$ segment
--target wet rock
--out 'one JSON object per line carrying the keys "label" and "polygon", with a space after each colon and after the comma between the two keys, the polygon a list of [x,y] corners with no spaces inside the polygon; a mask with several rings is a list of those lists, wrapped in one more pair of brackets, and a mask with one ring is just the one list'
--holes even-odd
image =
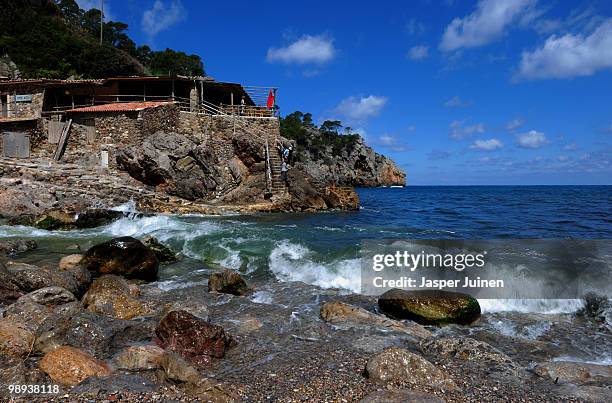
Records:
{"label": "wet rock", "polygon": [[71,389],[71,395],[76,395],[94,399],[97,401],[111,401],[107,398],[111,395],[119,393],[150,393],[158,389],[158,386],[145,377],[135,374],[129,374],[115,373],[108,376],[98,377],[100,376],[91,376],[86,379]]}
{"label": "wet rock", "polygon": [[102,360],[97,359],[90,354],[86,352],[70,346],[61,346],[47,353],[41,360],[39,365],[40,369],[49,375],[53,381],[66,385],[75,385],[92,376],[106,376],[112,373],[110,366]]}
{"label": "wet rock", "polygon": [[111,274],[121,275],[121,276],[132,279],[139,279],[147,281],[156,281],[159,262],[153,251],[145,246],[142,242],[132,237],[120,237],[94,246],[88,250],[85,254],[81,264],[96,275]]}
{"label": "wet rock", "polygon": [[390,316],[399,319],[409,319],[422,324],[442,325],[451,323],[464,324],[470,324],[480,317],[481,310],[477,300],[466,294],[434,290],[412,291],[406,291],[398,289],[392,289],[380,296],[378,302],[381,311]]}
{"label": "wet rock", "polygon": [[14,277],[12,273],[8,271],[5,265],[0,261],[0,308],[7,306],[15,302],[18,298],[22,296],[23,294],[18,286],[14,281]]}
{"label": "wet rock", "polygon": [[149,236],[143,239],[144,244],[154,252],[156,256],[160,263],[171,263],[177,260],[176,254],[169,248],[162,244],[154,237]]}
{"label": "wet rock", "polygon": [[72,254],[70,255],[64,256],[60,259],[59,264],[58,266],[60,271],[69,271],[73,269],[79,265],[84,255],[80,254]]}
{"label": "wet rock", "polygon": [[95,279],[87,292],[83,298],[83,304],[87,310],[93,312],[109,316],[120,319],[130,319],[150,313],[149,309],[140,301],[136,298],[139,294],[139,290],[137,286],[130,283],[122,277],[114,275],[104,275]]}
{"label": "wet rock", "polygon": [[35,189],[31,187],[19,186],[16,184],[12,184],[6,187],[0,186],[0,216],[7,218],[17,217],[28,214],[36,215],[41,213],[55,202],[55,199],[48,190],[40,189]]}
{"label": "wet rock", "polygon": [[17,302],[31,301],[35,303],[49,307],[53,307],[71,302],[76,301],[75,296],[69,291],[61,287],[56,286],[52,286],[39,289],[32,292],[21,297]]}
{"label": "wet rock", "polygon": [[211,274],[208,281],[208,292],[216,292],[230,294],[239,296],[248,294],[251,291],[247,284],[240,274],[231,270],[225,270],[221,272],[216,272]]}
{"label": "wet rock", "polygon": [[612,384],[612,365],[602,365],[562,361],[556,361],[537,365],[533,370],[539,376],[548,378],[552,380],[556,380],[560,383],[569,383],[577,385],[594,384],[598,384],[607,385]]}
{"label": "wet rock", "polygon": [[33,240],[29,240],[17,239],[15,240],[0,240],[0,254],[7,256],[13,256],[25,252],[36,249],[38,244]]}
{"label": "wet rock", "polygon": [[113,360],[114,363],[117,368],[135,371],[156,369],[160,367],[165,351],[160,347],[150,344],[152,345],[130,346],[120,351]]}
{"label": "wet rock", "polygon": [[38,326],[46,319],[53,314],[53,308],[42,305],[28,299],[24,296],[19,299],[13,304],[9,306],[4,310],[3,315],[5,317],[24,324],[29,329],[34,332],[35,332]]}
{"label": "wet rock", "polygon": [[372,326],[408,333],[418,338],[425,338],[430,337],[432,333],[420,325],[412,323],[404,323],[387,318],[383,316],[372,313],[362,308],[338,301],[324,303],[320,310],[320,315],[323,320],[332,324],[359,324]]}
{"label": "wet rock", "polygon": [[64,266],[59,269],[60,272],[70,273],[76,282],[76,291],[75,295],[79,297],[83,295],[88,289],[92,281],[92,276],[91,272],[84,267],[80,265],[71,265],[65,262]]}
{"label": "wet rock", "polygon": [[375,381],[383,383],[406,383],[412,385],[423,385],[448,390],[458,389],[454,382],[447,375],[424,358],[418,355],[397,347],[390,347],[369,360],[366,367],[366,373],[369,378]]}
{"label": "wet rock", "polygon": [[421,348],[426,352],[432,355],[455,358],[466,361],[475,361],[484,364],[492,372],[510,372],[516,374],[521,370],[520,366],[504,353],[487,343],[467,337],[453,336],[455,337],[447,337],[428,339],[421,341]]}
{"label": "wet rock", "polygon": [[150,341],[153,335],[154,327],[154,321],[130,321],[113,319],[106,316],[98,315],[91,312],[84,311],[67,314],[55,314],[50,316],[39,326],[34,344],[33,353],[42,355],[62,345],[70,345],[84,350],[97,357],[104,358],[110,357],[121,349],[137,342]]}
{"label": "wet rock", "polygon": [[12,277],[12,283],[16,285],[23,292],[31,292],[41,288],[56,286],[65,288],[76,296],[82,295],[83,289],[88,286],[88,276],[77,278],[73,273],[66,271],[61,271],[50,269],[46,267],[39,267],[25,263],[7,262],[6,268]]}
{"label": "wet rock", "polygon": [[10,356],[23,357],[30,353],[34,338],[34,332],[24,324],[7,318],[0,318],[0,352],[3,355]]}
{"label": "wet rock", "polygon": [[163,381],[170,380],[180,382],[188,382],[197,383],[201,377],[197,369],[191,365],[177,354],[171,352],[167,352],[162,357],[160,364],[162,371],[158,373],[158,377]]}
{"label": "wet rock", "polygon": [[204,301],[200,300],[187,299],[185,300],[175,301],[165,305],[160,316],[164,316],[172,311],[184,311],[198,318],[207,322],[209,321],[209,310],[207,306]]}
{"label": "wet rock", "polygon": [[84,212],[79,214],[75,222],[75,226],[78,228],[92,228],[110,224],[110,223],[124,217],[123,212],[111,210],[101,209],[89,209]]}
{"label": "wet rock", "polygon": [[37,228],[46,230],[50,231],[55,230],[72,230],[76,228],[76,219],[75,215],[70,213],[59,210],[50,210],[39,216],[35,219],[32,225]]}
{"label": "wet rock", "polygon": [[415,403],[445,403],[445,400],[434,395],[416,391],[406,390],[392,389],[390,390],[380,390],[370,394],[360,401],[360,403],[402,403],[406,402]]}
{"label": "wet rock", "polygon": [[[52,381],[47,374],[37,368],[37,362],[30,359],[11,357],[10,359],[2,361],[5,366],[0,367],[0,379],[5,385],[42,384],[50,384]],[[2,388],[6,390],[0,390],[0,400],[8,402],[12,400],[7,392],[4,396],[4,391],[8,392],[7,388]]]}
{"label": "wet rock", "polygon": [[155,331],[159,343],[161,347],[167,350],[173,351],[179,354],[190,362],[202,366],[209,364],[212,358],[222,358],[229,347],[233,344],[233,340],[231,336],[227,334],[221,326],[213,325],[184,311],[171,311],[162,318]]}

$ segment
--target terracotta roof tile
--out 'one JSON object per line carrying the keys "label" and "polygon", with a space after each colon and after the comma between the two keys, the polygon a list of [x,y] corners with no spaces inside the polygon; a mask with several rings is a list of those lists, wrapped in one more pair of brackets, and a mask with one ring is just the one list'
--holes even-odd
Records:
{"label": "terracotta roof tile", "polygon": [[148,101],[146,102],[123,102],[113,103],[98,105],[83,107],[67,110],[66,112],[76,113],[85,112],[115,112],[138,111],[159,106],[164,105],[171,103],[166,101]]}

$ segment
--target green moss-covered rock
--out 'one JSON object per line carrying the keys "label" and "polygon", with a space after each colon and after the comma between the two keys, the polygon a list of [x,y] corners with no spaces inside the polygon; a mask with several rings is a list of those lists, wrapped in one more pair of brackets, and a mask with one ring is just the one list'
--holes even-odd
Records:
{"label": "green moss-covered rock", "polygon": [[480,317],[481,311],[478,301],[469,295],[460,293],[433,290],[411,291],[392,289],[380,296],[378,302],[380,309],[389,316],[399,319],[408,319],[422,324],[435,325],[442,325],[454,323],[461,324],[470,324]]}

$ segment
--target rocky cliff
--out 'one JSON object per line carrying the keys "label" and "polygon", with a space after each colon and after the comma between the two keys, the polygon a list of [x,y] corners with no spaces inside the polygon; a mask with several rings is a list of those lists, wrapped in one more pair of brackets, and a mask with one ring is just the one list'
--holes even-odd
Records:
{"label": "rocky cliff", "polygon": [[390,159],[376,152],[370,147],[366,145],[362,137],[358,136],[353,143],[335,151],[333,146],[326,146],[323,153],[312,153],[309,148],[305,147],[302,153],[302,161],[298,164],[311,176],[324,183],[333,183],[344,186],[371,187],[401,185],[406,185],[406,174]]}

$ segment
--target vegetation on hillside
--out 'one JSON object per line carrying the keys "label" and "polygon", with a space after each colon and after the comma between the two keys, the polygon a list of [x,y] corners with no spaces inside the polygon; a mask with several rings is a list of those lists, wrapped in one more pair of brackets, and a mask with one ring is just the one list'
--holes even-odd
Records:
{"label": "vegetation on hillside", "polygon": [[343,150],[350,151],[356,143],[360,136],[352,131],[352,127],[344,127],[340,121],[336,120],[326,120],[319,127],[314,123],[312,118],[312,114],[296,111],[280,119],[280,130],[282,136],[295,141],[297,145],[296,154],[298,161],[303,161],[306,156],[306,151],[310,154],[313,159],[327,158],[331,155],[339,155]]}
{"label": "vegetation on hillside", "polygon": [[94,9],[83,11],[74,0],[0,0],[0,56],[7,55],[18,66],[22,78],[66,78],[70,76],[89,78],[98,78],[111,76],[148,74],[155,75],[177,74],[186,75],[204,75],[203,63],[198,55],[188,55],[183,52],[168,49],[161,51],[153,51],[147,45],[138,46],[127,34],[128,24],[115,21],[108,21],[103,24],[103,43],[99,44],[100,26],[100,10]]}

